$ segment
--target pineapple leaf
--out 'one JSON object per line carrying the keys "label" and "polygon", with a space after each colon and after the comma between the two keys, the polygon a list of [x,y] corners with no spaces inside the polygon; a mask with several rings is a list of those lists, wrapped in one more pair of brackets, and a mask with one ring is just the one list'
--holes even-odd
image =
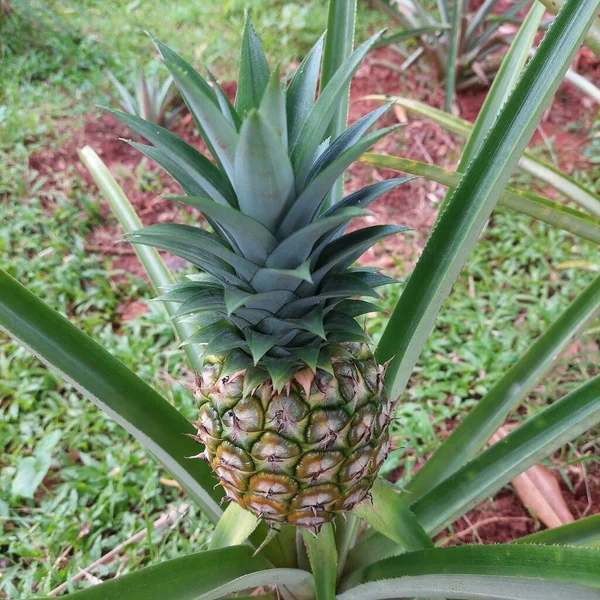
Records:
{"label": "pineapple leaf", "polygon": [[278,315],[282,318],[292,318],[297,314],[327,299],[337,299],[344,300],[352,296],[367,296],[379,298],[379,294],[373,290],[370,286],[366,286],[360,279],[355,277],[351,274],[343,274],[333,274],[324,279],[324,283],[317,295],[302,297],[296,300],[291,301],[284,306]]}
{"label": "pineapple leaf", "polygon": [[[359,341],[368,342],[369,340],[363,329],[354,318],[338,310],[334,310],[326,316],[324,328],[327,333],[343,334],[347,335],[349,339],[346,341]],[[331,339],[332,335],[328,335],[328,339]]]}
{"label": "pineapple leaf", "polygon": [[335,181],[345,170],[356,159],[380,139],[398,127],[398,124],[370,134],[347,150],[320,172],[304,189],[283,220],[277,234],[280,239],[289,236],[300,226],[305,225],[310,222],[318,211]]}
{"label": "pineapple leaf", "polygon": [[180,346],[191,344],[206,344],[212,341],[222,330],[229,328],[229,325],[226,320],[222,319],[212,324],[204,327],[182,342]]}
{"label": "pineapple leaf", "polygon": [[[343,208],[354,206],[364,208],[383,194],[404,183],[416,178],[411,176],[376,183],[356,191],[341,200],[322,213],[321,218],[325,218],[333,215]],[[346,228],[346,225],[341,225],[322,239],[312,253],[312,260],[316,261],[321,254],[324,247],[343,233]]]}
{"label": "pineapple leaf", "polygon": [[[192,282],[197,282],[218,287],[222,287],[221,283],[218,279],[207,273],[193,273],[186,275],[186,279]],[[180,283],[176,285],[181,285]]]}
{"label": "pineapple leaf", "polygon": [[258,108],[269,80],[269,69],[262,45],[255,31],[248,15],[247,14],[242,44],[240,67],[238,79],[238,85],[235,103],[235,107],[242,120],[251,109]]}
{"label": "pineapple leaf", "polygon": [[301,265],[293,269],[265,268],[259,269],[250,283],[257,292],[267,292],[275,289],[279,290],[283,289],[292,291],[296,289],[301,281],[312,283],[312,281],[309,261],[305,261]]}
{"label": "pineapple leaf", "polygon": [[[196,282],[189,282],[191,283],[177,284],[167,286],[160,289],[164,292],[159,296],[150,301],[173,302],[180,303],[184,302],[197,293],[205,288],[203,284]],[[220,285],[216,286],[208,286],[211,287],[223,287]]]}
{"label": "pineapple leaf", "polygon": [[241,128],[239,143],[235,157],[234,184],[238,199],[240,210],[263,224],[271,231],[275,230],[294,193],[294,176],[287,152],[279,137],[267,120],[260,112],[253,110],[247,116]]}
{"label": "pineapple leaf", "polygon": [[224,512],[222,517],[217,524],[209,542],[208,550],[211,550],[244,544],[248,538],[254,531],[260,521],[251,513],[235,503],[231,503]]}
{"label": "pineapple leaf", "polygon": [[263,361],[268,372],[274,387],[277,392],[280,393],[288,382],[293,372],[293,364],[291,364],[289,360],[264,357]]}
{"label": "pineapple leaf", "polygon": [[305,185],[309,183],[317,176],[329,165],[339,158],[342,154],[356,145],[366,133],[377,121],[394,103],[390,102],[374,110],[361,118],[334,140],[314,161],[307,176]]}
{"label": "pineapple leaf", "polygon": [[139,110],[139,115],[144,119],[149,121],[156,122],[157,116],[156,108],[151,101],[152,93],[151,89],[155,87],[156,81],[149,88],[147,79],[141,71],[138,77],[138,83],[136,89],[136,97]]}
{"label": "pineapple leaf", "polygon": [[165,250],[183,258],[202,268],[209,260],[214,262],[215,258],[222,264],[232,267],[245,279],[250,280],[259,268],[255,264],[232,251],[220,237],[197,227],[187,225],[167,223],[157,223],[128,235],[127,239],[133,243],[138,243],[153,246]]}
{"label": "pineapple leaf", "polygon": [[220,331],[207,345],[205,349],[204,355],[209,356],[213,355],[218,356],[222,355],[231,350],[238,348],[248,348],[248,346],[244,339],[231,327],[229,327]]}
{"label": "pineapple leaf", "polygon": [[335,214],[340,210],[347,207],[359,207],[364,208],[383,194],[390,191],[399,185],[417,178],[413,176],[391,179],[386,181],[375,183],[354,192],[345,197],[337,203],[322,213],[321,217],[323,218],[331,216]]}
{"label": "pineapple leaf", "polygon": [[366,296],[378,298],[379,294],[373,290],[373,288],[366,283],[359,277],[353,274],[345,274],[333,274],[324,279],[319,295],[326,294],[329,292],[339,295],[352,296]]}
{"label": "pineapple leaf", "polygon": [[289,348],[289,351],[295,356],[297,356],[301,360],[315,373],[317,369],[317,365],[319,356],[321,349],[320,343],[317,345],[306,345],[301,347],[295,348]]}
{"label": "pineapple leaf", "polygon": [[250,308],[246,308],[242,307],[235,310],[236,317],[242,318],[247,322],[253,325],[258,325],[262,321],[272,315],[272,313],[262,309]]}
{"label": "pineapple leaf", "polygon": [[280,70],[278,66],[271,75],[260,104],[259,111],[271,125],[281,140],[284,147],[288,148],[288,138],[285,93],[280,80]]}
{"label": "pineapple leaf", "polygon": [[152,38],[167,67],[171,73],[199,128],[212,153],[222,166],[230,181],[233,176],[233,162],[238,141],[238,134],[234,127],[222,114],[216,98],[215,92],[191,66],[167,46],[156,39]]}
{"label": "pineapple leaf", "polygon": [[341,344],[351,342],[358,342],[369,343],[369,338],[361,329],[360,333],[344,329],[340,329],[327,334],[327,338],[329,343],[334,343]]}
{"label": "pineapple leaf", "polygon": [[324,44],[324,35],[322,35],[306,56],[292,78],[287,90],[286,99],[289,147],[293,146],[301,129],[304,124],[314,105]]}
{"label": "pineapple leaf", "polygon": [[384,275],[382,273],[366,271],[357,271],[350,269],[347,272],[357,277],[367,285],[372,288],[380,287],[386,285],[401,283],[401,281],[395,278]]}
{"label": "pineapple leaf", "polygon": [[290,268],[307,259],[314,245],[321,237],[342,224],[346,224],[354,218],[370,214],[361,208],[347,207],[336,212],[333,216],[316,219],[309,224],[293,233],[282,241],[269,256],[266,262],[267,266],[278,268]]}
{"label": "pineapple leaf", "polygon": [[[326,344],[321,350],[318,360],[317,367],[335,377],[332,364],[331,359],[334,353],[334,349],[331,345],[327,346]],[[335,352],[339,351],[335,348]]]}
{"label": "pineapple leaf", "polygon": [[[367,301],[352,299],[346,299],[334,305],[335,309],[352,317],[357,317],[366,314],[382,311],[381,307]],[[327,308],[327,307],[324,312],[327,314]]]}
{"label": "pineapple leaf", "polygon": [[223,295],[223,291],[216,288],[206,288],[184,302],[177,311],[174,316],[176,318],[193,313],[207,311],[225,311]]}
{"label": "pineapple leaf", "polygon": [[261,384],[265,382],[269,377],[268,373],[262,369],[253,367],[247,369],[244,375],[243,388],[243,393],[244,397],[250,396],[253,391]]}
{"label": "pineapple leaf", "polygon": [[191,146],[168,130],[137,117],[113,110],[103,108],[102,110],[114,117],[155,145],[156,147],[149,146],[133,142],[128,142],[134,147],[157,163],[179,183],[186,193],[193,195],[208,195],[218,203],[236,207],[237,203],[233,189],[220,170],[205,157]]}
{"label": "pineapple leaf", "polygon": [[225,310],[221,312],[203,312],[197,313],[178,319],[183,322],[192,324],[197,325],[204,328],[218,321],[222,320],[225,314]]}
{"label": "pineapple leaf", "polygon": [[[246,307],[253,312],[259,311],[261,314],[265,312],[273,314],[277,313],[284,306],[298,297],[293,291],[278,289],[264,293],[254,293],[250,294],[242,301],[241,295],[239,298],[239,307]],[[231,300],[232,306],[237,297],[233,295]],[[238,307],[233,310],[237,311]]]}
{"label": "pineapple leaf", "polygon": [[306,548],[315,585],[315,595],[317,600],[331,600],[336,598],[336,580],[338,565],[338,555],[336,545],[336,540],[332,523],[326,523],[316,537],[312,531],[303,528],[301,531],[303,541]]}
{"label": "pineapple leaf", "polygon": [[323,321],[323,312],[321,306],[317,306],[304,316],[293,320],[293,323],[298,327],[309,332],[313,333],[323,339],[326,339]]}
{"label": "pineapple leaf", "polygon": [[255,295],[241,290],[232,286],[231,288],[225,288],[224,296],[225,306],[226,306],[228,315],[230,315],[237,309],[244,306],[247,302],[255,297]]}
{"label": "pineapple leaf", "polygon": [[137,115],[138,113],[134,99],[129,91],[115,76],[111,71],[107,71],[107,75],[111,83],[121,96],[120,101],[111,96],[119,105],[133,115]]}
{"label": "pineapple leaf", "polygon": [[249,328],[244,334],[252,355],[254,366],[256,366],[262,357],[278,343],[278,337],[263,334]]}
{"label": "pineapple leaf", "polygon": [[268,255],[278,244],[277,239],[259,222],[235,209],[218,204],[209,198],[194,196],[169,195],[168,199],[180,201],[195,208],[207,217],[213,219],[225,230],[232,235],[244,256],[251,261],[261,264],[266,260]]}
{"label": "pineapple leaf", "polygon": [[321,94],[304,122],[292,148],[292,162],[298,181],[304,181],[308,172],[317,148],[321,142],[341,97],[347,90],[352,76],[357,69],[365,55],[382,33],[377,33],[357,48],[337,70]]}
{"label": "pineapple leaf", "polygon": [[221,376],[227,376],[238,371],[252,367],[252,361],[248,354],[239,349],[234,349],[228,353],[222,368],[221,371]]}
{"label": "pineapple leaf", "polygon": [[407,230],[407,227],[394,225],[376,225],[349,233],[327,244],[317,262],[317,269],[313,274],[313,281],[317,284],[321,282],[324,276],[333,269],[340,270],[348,267],[368,249],[382,239]]}
{"label": "pineapple leaf", "polygon": [[207,74],[213,86],[214,92],[215,92],[218,104],[224,117],[239,131],[241,124],[241,119],[234,107],[229,100],[229,99],[222,89],[217,80],[210,70],[207,69]]}

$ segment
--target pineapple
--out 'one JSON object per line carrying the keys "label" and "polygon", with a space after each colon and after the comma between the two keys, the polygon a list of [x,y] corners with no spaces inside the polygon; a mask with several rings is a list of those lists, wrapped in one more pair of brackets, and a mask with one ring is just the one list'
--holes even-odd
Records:
{"label": "pineapple", "polygon": [[355,260],[380,239],[406,229],[399,226],[372,226],[345,234],[349,221],[366,214],[366,205],[405,180],[397,179],[369,185],[324,210],[330,189],[348,166],[393,127],[367,133],[389,106],[372,111],[332,141],[326,134],[341,95],[347,94],[351,77],[377,36],[355,49],[315,100],[324,38],[320,39],[285,86],[277,69],[270,73],[263,49],[249,21],[244,33],[237,97],[233,106],[209,72],[210,84],[167,46],[154,40],[214,159],[214,163],[172,133],[132,115],[108,111],[153,145],[129,142],[172,174],[187,195],[172,198],[195,208],[205,216],[212,229],[163,222],[131,234],[131,242],[153,246],[182,257],[201,270],[165,292],[161,299],[180,304],[175,317],[198,325],[198,331],[183,343],[205,345],[195,394],[199,409],[196,440],[205,446],[200,455],[209,462],[229,498],[276,528],[283,523],[317,530],[337,514],[351,509],[366,497],[388,450],[388,431],[393,405],[382,388],[384,367],[376,362],[356,317],[378,310],[377,306],[358,297],[379,297],[374,288],[395,281],[373,268],[354,267]]}

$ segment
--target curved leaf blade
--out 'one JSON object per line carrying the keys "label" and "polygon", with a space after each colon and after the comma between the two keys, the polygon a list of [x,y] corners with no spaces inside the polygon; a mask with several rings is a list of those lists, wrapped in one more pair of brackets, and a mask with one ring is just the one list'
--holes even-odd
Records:
{"label": "curved leaf blade", "polygon": [[[597,590],[600,589],[600,571],[598,567],[600,551],[593,549],[523,545],[517,546],[504,544],[482,546],[470,545],[417,551],[386,559],[363,568],[354,573],[344,582],[343,590],[357,585],[384,579],[430,575],[469,575],[484,576],[489,581],[487,590],[488,594],[497,593],[497,588],[490,589],[491,577],[510,578],[535,578],[540,585],[541,581],[550,581],[556,584],[578,584]],[[360,586],[338,597],[347,600],[358,598],[357,593],[366,591],[366,586]],[[581,598],[597,598],[599,594],[595,591],[591,594],[581,596]],[[531,597],[521,595],[515,597],[525,600]],[[458,594],[464,591],[460,588],[454,591]],[[463,598],[462,594],[450,596]],[[580,598],[576,595],[569,598]]]}
{"label": "curved leaf blade", "polygon": [[373,503],[364,502],[355,508],[354,512],[363,519],[374,529],[392,540],[405,549],[411,551],[434,547],[433,543],[406,503],[405,499],[394,486],[383,480],[377,479],[371,490]]}
{"label": "curved leaf blade", "polygon": [[193,68],[170,48],[156,39],[152,38],[155,45],[181,93],[205,139],[211,152],[220,163],[231,181],[233,173],[233,161],[238,140],[238,134],[234,126],[222,113],[213,90]]}
{"label": "curved leaf blade", "polygon": [[259,524],[259,520],[251,513],[243,509],[237,503],[231,502],[218,522],[212,535],[208,547],[209,550],[213,550],[243,544],[252,534]]}
{"label": "curved leaf blade", "polygon": [[[125,233],[130,233],[142,227],[142,224],[133,207],[124,193],[104,163],[90,146],[86,146],[79,152],[80,158],[93,177],[100,190],[124,229]],[[156,250],[150,247],[133,245],[134,249],[155,289],[163,288],[174,283],[174,279]],[[190,323],[173,323],[180,341],[188,338],[194,333],[195,329]],[[197,367],[201,350],[200,346],[189,345],[184,349],[192,367]],[[173,317],[179,306],[174,303],[164,302],[165,307],[169,315]]]}
{"label": "curved leaf blade", "polygon": [[242,576],[211,591],[196,597],[197,600],[214,600],[236,592],[245,590],[255,587],[261,587],[273,585],[289,587],[295,597],[299,599],[306,598],[310,598],[313,587],[313,579],[310,573],[299,569],[291,568],[279,568],[253,572]]}
{"label": "curved leaf blade", "polygon": [[311,531],[304,529],[301,530],[302,537],[306,548],[314,580],[317,600],[335,600],[337,572],[337,551],[333,527],[331,523],[326,523],[322,528],[318,535],[314,535]]}
{"label": "curved leaf blade", "polygon": [[546,408],[514,430],[500,441],[490,447],[425,494],[410,508],[429,534],[435,534],[479,502],[493,494],[517,475],[600,422],[600,376],[597,376]]}
{"label": "curved leaf blade", "polygon": [[321,36],[304,59],[292,78],[288,87],[286,95],[286,108],[288,127],[288,147],[293,147],[299,133],[314,104],[318,81],[324,42],[324,36]]}
{"label": "curved leaf blade", "polygon": [[456,170],[463,173],[481,146],[486,135],[493,125],[511,91],[517,83],[527,59],[541,20],[545,12],[543,5],[536,1],[529,11],[503,60],[501,65],[477,117],[471,133],[463,150],[459,164]]}
{"label": "curved leaf blade", "polygon": [[252,108],[258,108],[269,80],[270,73],[264,51],[248,15],[247,14],[241,50],[240,68],[238,78],[238,86],[235,101],[235,108],[242,120]]}
{"label": "curved leaf blade", "polygon": [[317,148],[321,143],[338,105],[340,99],[347,90],[352,76],[368,51],[380,36],[380,32],[373,36],[356,49],[333,74],[326,87],[322,89],[321,93],[300,131],[293,147],[291,155],[297,182],[303,182],[308,172]]}
{"label": "curved leaf blade", "polygon": [[426,598],[433,597],[456,598],[462,600],[562,600],[566,598],[573,600],[598,600],[599,596],[597,592],[576,584],[566,584],[551,582],[533,578],[467,575],[428,575],[424,576],[407,576],[400,578],[391,578],[358,586],[338,596],[338,600],[381,600],[391,598]]}
{"label": "curved leaf blade", "polygon": [[194,600],[216,588],[225,585],[230,581],[248,574],[264,571],[266,565],[264,559],[252,556],[252,549],[246,546],[239,546],[197,553],[163,562],[86,589],[71,594],[67,597],[77,600],[144,600]]}
{"label": "curved leaf blade", "polygon": [[454,0],[450,31],[448,35],[449,42],[448,47],[448,54],[446,67],[445,112],[451,112],[455,91],[457,63],[461,38],[461,27],[463,20],[463,14],[466,0]]}
{"label": "curved leaf blade", "polygon": [[[571,177],[542,161],[529,152],[525,152],[519,161],[519,167],[550,185],[582,207],[587,209],[596,216],[600,216],[600,196],[580,184]],[[415,100],[399,97],[393,98],[382,95],[365,96],[365,100],[376,100],[382,102],[387,102],[391,100],[413,113],[430,119],[453,133],[465,137],[469,136],[473,127],[471,123]]]}
{"label": "curved leaf blade", "polygon": [[539,379],[552,368],[561,354],[586,328],[600,313],[600,275],[567,308],[549,328],[539,337],[522,357],[513,365],[493,388],[488,392],[459,424],[425,465],[415,475],[406,487],[413,503],[475,456],[485,443],[504,421],[508,415],[533,388]]}
{"label": "curved leaf blade", "polygon": [[134,147],[154,161],[159,165],[177,181],[185,192],[192,195],[208,195],[216,201],[224,205],[238,206],[230,184],[215,165],[199,152],[180,138],[166,129],[135,116],[126,114],[116,110],[102,109],[121,122],[131,130],[138,133],[156,146],[149,146],[134,142],[128,142]]}
{"label": "curved leaf blade", "polygon": [[234,183],[241,211],[263,224],[269,231],[274,232],[286,210],[295,188],[293,172],[285,146],[264,115],[254,109],[247,116],[241,128],[239,142],[235,157],[234,176]]}
{"label": "curved leaf blade", "polygon": [[278,244],[278,240],[272,235],[270,231],[259,222],[236,209],[218,204],[210,198],[195,196],[167,196],[171,200],[176,200],[193,207],[207,217],[212,219],[231,234],[245,257],[254,262],[260,264],[266,260],[267,254]]}
{"label": "curved leaf blade", "polygon": [[560,545],[571,545],[589,547],[600,547],[600,513],[592,516],[580,519],[568,524],[562,526],[544,530],[521,538],[513,542],[515,544],[537,544]]}
{"label": "curved leaf blade", "polygon": [[[535,219],[566,231],[589,241],[600,244],[600,219],[594,217],[577,210],[529,192],[524,192],[514,187],[505,187],[499,199],[498,204],[527,215]],[[424,177],[448,187],[455,187],[460,183],[461,173],[410,159],[371,153],[365,153],[359,160],[378,167],[392,169]]]}
{"label": "curved leaf blade", "polygon": [[190,460],[186,458],[198,453],[198,445],[184,434],[195,433],[194,428],[180,413],[150,387],[94,341],[3,271],[0,269],[0,328],[33,353],[46,365],[72,384],[85,397],[98,406],[130,433],[157,458],[198,504],[214,523],[223,513],[218,503],[222,495],[220,491],[214,489],[214,478],[208,465],[200,460]]}
{"label": "curved leaf blade", "polygon": [[[320,82],[321,92],[325,89],[335,73],[352,53],[354,41],[357,5],[357,0],[329,0],[328,18]],[[336,110],[332,117],[326,136],[334,140],[344,132],[347,126],[350,95],[350,83],[346,93],[341,97]],[[328,198],[329,206],[337,203],[343,195],[343,180],[340,176],[333,185]]]}

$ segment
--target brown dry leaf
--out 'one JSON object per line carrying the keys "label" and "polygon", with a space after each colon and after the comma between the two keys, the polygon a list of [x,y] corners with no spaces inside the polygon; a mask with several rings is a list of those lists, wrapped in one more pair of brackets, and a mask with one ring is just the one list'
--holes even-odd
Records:
{"label": "brown dry leaf", "polygon": [[[536,464],[513,479],[511,483],[517,494],[525,506],[548,528],[557,527],[574,521],[574,517],[567,505],[558,483],[550,471],[540,464]],[[510,428],[505,426],[500,428],[489,440],[490,445],[497,442],[509,433]]]}
{"label": "brown dry leaf", "polygon": [[405,109],[402,107],[396,104],[394,104],[392,109],[395,116],[398,122],[404,124],[408,123],[408,117]]}
{"label": "brown dry leaf", "polygon": [[179,483],[177,481],[166,478],[160,478],[159,481],[162,484],[169,487],[175,487],[181,490],[183,489]]}

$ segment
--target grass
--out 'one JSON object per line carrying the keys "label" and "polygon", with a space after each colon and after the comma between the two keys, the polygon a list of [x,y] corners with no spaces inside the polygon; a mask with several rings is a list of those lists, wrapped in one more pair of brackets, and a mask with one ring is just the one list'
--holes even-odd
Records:
{"label": "grass", "polygon": [[[193,401],[185,386],[184,360],[159,305],[149,304],[149,313],[124,323],[121,312],[129,303],[152,297],[144,281],[123,275],[115,280],[106,256],[85,251],[86,238],[92,229],[104,222],[96,199],[74,169],[63,170],[52,184],[28,166],[28,156],[41,149],[56,149],[96,103],[107,102],[105,68],[111,68],[119,78],[155,57],[142,30],[147,29],[198,63],[205,63],[223,78],[233,77],[245,2],[179,2],[165,12],[159,2],[134,0],[100,3],[89,0],[60,0],[51,14],[34,1],[15,0],[13,17],[0,22],[2,45],[2,95],[0,99],[0,252],[2,267],[69,318],[168,398],[188,419],[194,416]],[[0,598],[17,598],[48,592],[139,531],[147,531],[142,539],[121,551],[118,559],[93,572],[100,580],[204,547],[212,528],[199,511],[190,506],[174,527],[154,532],[150,524],[172,504],[180,507],[186,498],[153,459],[128,435],[22,349],[0,335],[0,581]],[[407,474],[418,460],[439,446],[440,438],[494,382],[593,275],[585,266],[597,264],[597,248],[503,210],[497,212],[459,280],[421,359],[406,401],[400,406],[393,434],[400,451],[391,456],[388,471],[405,462]],[[298,58],[325,27],[326,1],[299,3],[259,0],[252,3],[253,19],[269,54],[285,64]],[[564,360],[516,416],[535,412],[548,401],[557,398],[594,369],[593,356],[581,352]],[[362,9],[358,39],[382,23],[380,14]],[[369,329],[376,340],[384,323],[381,316],[369,319]],[[382,302],[389,311],[401,289],[389,288]],[[156,186],[151,171],[142,184]],[[579,260],[578,267],[560,267]],[[598,339],[598,329],[587,340]]]}

